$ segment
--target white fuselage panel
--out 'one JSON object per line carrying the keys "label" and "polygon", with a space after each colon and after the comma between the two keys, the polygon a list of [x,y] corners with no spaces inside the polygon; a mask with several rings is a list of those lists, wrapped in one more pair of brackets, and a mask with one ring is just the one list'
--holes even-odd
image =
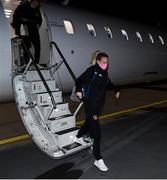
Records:
{"label": "white fuselage panel", "polygon": [[10,38],[8,25],[6,19],[3,7],[0,0],[0,102],[3,101],[9,100],[12,98],[13,98],[12,86],[11,83],[12,83],[11,78],[11,64],[12,60],[11,47],[11,42]]}
{"label": "white fuselage panel", "polygon": [[[44,16],[46,20],[43,24],[41,31],[40,29],[42,46],[41,55],[41,62],[49,62],[50,48],[49,41],[55,41],[59,47],[72,70],[77,77],[90,66],[91,57],[93,52],[100,50],[106,52],[110,58],[109,75],[111,80],[116,84],[123,84],[128,82],[131,83],[139,81],[141,82],[145,81],[145,74],[149,74],[153,73],[153,79],[155,78],[167,75],[167,47],[166,40],[167,36],[165,31],[155,28],[135,23],[85,11],[80,10],[66,6],[58,6],[55,2],[43,2],[42,6],[45,13]],[[0,72],[0,102],[13,99],[13,96],[11,82],[11,67],[12,59],[11,44],[10,40],[13,36],[13,30],[10,25],[12,18],[6,20],[2,4],[0,2]],[[60,77],[63,88],[66,91],[71,91],[74,84],[74,82],[64,64],[63,64],[58,71],[59,75],[55,74],[58,83]],[[17,6],[18,1],[15,0],[4,3],[4,8],[10,7],[14,10]],[[53,47],[53,57],[51,56],[53,63],[59,63],[61,59],[56,50]],[[74,34],[67,33],[64,22],[71,22],[74,29]],[[111,28],[112,38],[109,37],[105,28],[107,27]],[[91,35],[90,30],[87,29],[91,27],[92,24],[95,29],[95,35]],[[136,32],[139,32],[143,41],[140,42],[141,39],[137,38]],[[153,36],[154,43],[152,43],[149,34]],[[163,45],[159,37],[163,38],[165,44]],[[127,31],[128,37],[128,41],[125,37]],[[70,32],[73,29],[69,29]]]}

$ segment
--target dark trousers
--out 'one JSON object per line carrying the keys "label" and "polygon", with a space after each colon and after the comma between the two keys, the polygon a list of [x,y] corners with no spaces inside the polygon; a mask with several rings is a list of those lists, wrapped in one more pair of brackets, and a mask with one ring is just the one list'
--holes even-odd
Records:
{"label": "dark trousers", "polygon": [[95,117],[96,113],[94,113],[91,109],[87,108],[85,108],[86,118],[85,124],[81,127],[77,135],[77,138],[79,138],[83,136],[84,135],[89,134],[90,136],[93,140],[93,153],[96,160],[102,159],[100,148],[101,131],[101,129],[98,118]]}
{"label": "dark trousers", "polygon": [[24,44],[25,45],[22,44],[21,48],[20,46],[21,50],[23,47],[23,54],[21,55],[24,55],[20,57],[21,59],[20,58],[21,62],[21,66],[27,64],[28,64],[28,63],[30,60],[29,54],[27,53],[26,48],[28,51],[31,47],[31,43],[30,40],[28,36],[21,36],[19,37],[23,40]]}
{"label": "dark trousers", "polygon": [[40,56],[41,45],[40,44],[40,39],[39,34],[36,34],[28,36],[30,37],[30,41],[31,41],[34,47],[34,55],[35,63],[38,64],[39,64]]}
{"label": "dark trousers", "polygon": [[[41,45],[40,44],[40,39],[39,34],[35,34],[33,35],[27,36],[23,36],[21,37],[25,44],[28,50],[32,47],[30,46],[33,45],[34,49],[34,55],[35,63],[38,64],[39,64],[40,56]],[[24,51],[24,61],[27,65],[28,63],[30,59],[30,58],[26,51]]]}

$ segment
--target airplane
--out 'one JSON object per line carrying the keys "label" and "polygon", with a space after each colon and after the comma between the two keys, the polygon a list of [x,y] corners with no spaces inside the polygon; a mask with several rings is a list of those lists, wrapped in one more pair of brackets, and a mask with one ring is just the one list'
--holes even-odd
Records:
{"label": "airplane", "polygon": [[[94,51],[99,50],[108,54],[110,59],[109,72],[109,76],[116,85],[129,84],[159,80],[167,78],[167,52],[166,48],[167,44],[167,35],[166,30],[118,18],[114,18],[107,15],[103,15],[67,6],[58,5],[53,1],[43,1],[41,9],[43,20],[40,30],[41,46],[41,52],[40,63],[47,65],[48,68],[41,70],[34,64],[33,49],[29,50],[21,39],[15,36],[14,31],[10,25],[15,8],[19,5],[20,1],[16,0],[0,0],[0,7],[0,74],[0,102],[3,102],[15,99],[17,107],[23,122],[30,136],[40,150],[50,157],[56,159],[62,158],[87,148],[91,147],[91,143],[87,141],[87,146],[83,146],[74,142],[74,138],[78,131],[75,117],[80,107],[80,105],[74,114],[69,110],[68,102],[63,102],[62,91],[62,86],[64,92],[68,92],[72,90],[75,80],[83,71],[90,66],[91,56]],[[22,64],[23,51],[27,51],[29,55],[30,61],[23,73],[21,70]],[[23,26],[21,30],[23,37],[25,34]],[[31,69],[31,63],[35,66]]]}

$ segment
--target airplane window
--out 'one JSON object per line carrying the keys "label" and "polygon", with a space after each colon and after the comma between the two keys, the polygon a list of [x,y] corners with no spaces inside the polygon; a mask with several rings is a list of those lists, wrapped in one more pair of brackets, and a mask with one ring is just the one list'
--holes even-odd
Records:
{"label": "airplane window", "polygon": [[10,18],[12,13],[12,10],[6,9],[4,9],[6,18]]}
{"label": "airplane window", "polygon": [[93,25],[91,24],[87,24],[87,27],[89,31],[92,36],[96,37],[96,31]]}
{"label": "airplane window", "polygon": [[164,45],[165,44],[163,39],[162,36],[159,35],[159,38],[162,45]]}
{"label": "airplane window", "polygon": [[140,41],[141,43],[143,41],[142,38],[141,34],[138,32],[136,32],[137,37]]}
{"label": "airplane window", "polygon": [[65,20],[64,21],[64,25],[67,33],[72,34],[74,34],[74,29],[71,21]]}
{"label": "airplane window", "polygon": [[149,40],[152,42],[150,43],[154,43],[154,41],[152,35],[149,33],[148,32],[149,38]]}
{"label": "airplane window", "polygon": [[130,40],[129,39],[128,35],[126,31],[122,29],[121,31],[123,36],[126,40]]}
{"label": "airplane window", "polygon": [[105,26],[104,28],[107,33],[107,35],[109,38],[113,38],[113,35],[111,29],[109,27]]}

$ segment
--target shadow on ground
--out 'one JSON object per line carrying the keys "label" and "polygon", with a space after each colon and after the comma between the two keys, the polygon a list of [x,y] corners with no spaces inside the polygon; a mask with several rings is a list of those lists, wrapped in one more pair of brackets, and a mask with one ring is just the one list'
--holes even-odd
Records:
{"label": "shadow on ground", "polygon": [[33,179],[76,179],[80,177],[83,173],[83,171],[79,169],[72,169],[72,168],[74,165],[74,163],[64,163],[66,164],[62,164],[48,171],[43,174],[42,174],[35,178]]}

